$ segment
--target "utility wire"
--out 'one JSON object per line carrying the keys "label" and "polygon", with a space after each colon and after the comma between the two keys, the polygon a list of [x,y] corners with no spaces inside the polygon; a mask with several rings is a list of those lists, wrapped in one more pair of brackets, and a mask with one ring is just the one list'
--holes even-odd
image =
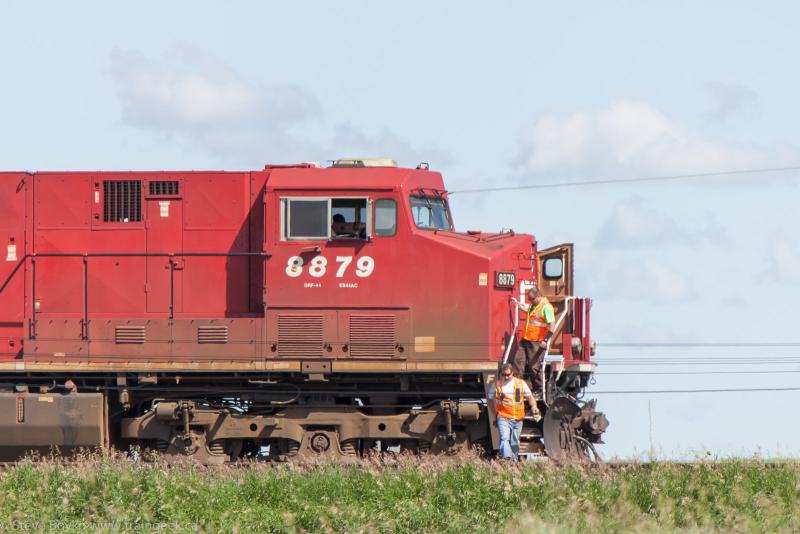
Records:
{"label": "utility wire", "polygon": [[621,178],[598,180],[590,180],[567,182],[556,182],[537,184],[525,184],[513,186],[506,186],[468,189],[451,191],[450,194],[462,194],[520,190],[568,187],[625,183],[667,181],[719,176],[731,176],[749,174],[786,172],[800,170],[800,166],[789,166],[785,167],[779,167],[756,169],[735,170],[712,172],[672,175],[631,178]]}
{"label": "utility wire", "polygon": [[779,357],[760,355],[755,355],[739,358],[731,358],[733,357],[721,358],[704,357],[692,358],[645,357],[639,358],[607,358],[593,357],[589,363],[605,364],[616,363],[655,365],[666,364],[699,363],[718,364],[748,362],[753,361],[757,363],[794,363],[800,361],[800,357],[796,356]]}
{"label": "utility wire", "polygon": [[585,395],[606,394],[664,394],[687,393],[715,393],[738,392],[769,392],[792,391],[800,391],[800,387],[787,387],[783,388],[741,388],[719,389],[705,389],[663,390],[620,390],[616,391],[612,390],[602,391],[587,391]]}
{"label": "utility wire", "polygon": [[792,342],[607,342],[597,342],[598,347],[631,347],[635,348],[648,347],[679,347],[683,348],[696,347],[722,347],[726,348],[743,347],[796,347],[800,346],[800,341]]}
{"label": "utility wire", "polygon": [[789,370],[751,370],[735,371],[719,370],[705,371],[701,370],[695,371],[641,371],[619,372],[605,372],[599,371],[594,373],[595,376],[622,375],[648,376],[653,375],[712,375],[735,374],[751,375],[756,374],[775,374],[800,373],[800,369],[791,369]]}
{"label": "utility wire", "polygon": [[724,366],[728,365],[732,366],[747,365],[793,365],[800,364],[800,359],[794,360],[770,360],[730,362],[718,361],[679,361],[677,362],[663,361],[641,363],[635,361],[613,362],[593,361],[600,366],[605,366],[622,365],[635,367],[636,366],[681,366],[685,365],[702,366]]}
{"label": "utility wire", "polygon": [[602,368],[610,366],[649,367],[692,366],[717,366],[721,367],[781,365],[796,365],[800,364],[800,358],[788,358],[784,359],[753,357],[749,357],[739,360],[735,360],[718,358],[712,359],[682,360],[656,359],[620,359],[608,360],[597,358],[592,359],[591,362],[597,364]]}
{"label": "utility wire", "polygon": [[738,362],[757,361],[786,361],[791,362],[800,360],[800,355],[777,355],[750,354],[741,356],[699,356],[695,357],[677,356],[669,356],[641,355],[612,357],[602,356],[594,356],[591,361],[597,363],[610,363],[614,362],[619,363],[686,363],[706,362],[713,363]]}
{"label": "utility wire", "polygon": [[733,362],[718,361],[714,362],[704,361],[690,362],[638,362],[634,361],[626,362],[606,362],[593,360],[593,363],[597,363],[601,368],[607,366],[649,367],[678,366],[710,366],[714,365],[719,366],[752,366],[756,365],[760,366],[767,365],[796,365],[800,364],[800,359],[795,360],[786,360],[780,361],[768,360]]}
{"label": "utility wire", "polygon": [[753,354],[744,356],[699,356],[695,358],[691,357],[677,356],[656,356],[652,355],[646,356],[616,357],[603,357],[595,356],[590,360],[595,363],[642,363],[646,364],[667,363],[692,363],[709,362],[707,363],[746,362],[752,361],[761,362],[791,362],[800,361],[800,355],[774,355]]}

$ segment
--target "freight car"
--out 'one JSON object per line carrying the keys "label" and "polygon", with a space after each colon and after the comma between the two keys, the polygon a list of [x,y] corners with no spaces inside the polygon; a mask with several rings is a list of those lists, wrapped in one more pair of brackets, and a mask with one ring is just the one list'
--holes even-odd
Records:
{"label": "freight car", "polygon": [[0,173],[0,239],[7,240],[0,271],[0,460],[13,460],[28,451],[68,453],[82,447],[146,448],[211,464],[258,456],[357,455],[373,450],[448,451],[467,446],[498,447],[493,405],[484,401],[499,364],[513,351],[524,320],[510,300],[513,295],[524,301],[527,287],[536,283],[556,306],[558,329],[551,345],[541,422],[525,420],[523,453],[591,457],[607,423],[592,403],[579,400],[595,368],[590,330],[590,299],[572,296],[572,245],[539,250],[533,236],[511,232],[456,232],[441,175],[422,164],[414,169],[397,167],[392,160],[339,160],[324,169],[317,164],[271,165],[254,172],[74,172]]}

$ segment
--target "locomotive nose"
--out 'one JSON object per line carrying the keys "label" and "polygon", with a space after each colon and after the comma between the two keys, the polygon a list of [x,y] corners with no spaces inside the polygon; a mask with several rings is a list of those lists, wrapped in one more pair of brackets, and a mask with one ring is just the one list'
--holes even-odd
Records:
{"label": "locomotive nose", "polygon": [[494,287],[499,290],[516,289],[524,290],[528,285],[533,283],[535,272],[535,256],[533,250],[533,240],[531,236],[522,235],[503,244],[502,249],[491,255],[490,262]]}
{"label": "locomotive nose", "polygon": [[533,286],[536,273],[533,236],[527,235],[501,235],[486,238],[487,268],[487,285],[489,289],[490,311],[488,319],[492,346],[491,357],[504,362],[511,356],[512,339],[519,331],[521,318],[513,299],[526,303],[526,291]]}

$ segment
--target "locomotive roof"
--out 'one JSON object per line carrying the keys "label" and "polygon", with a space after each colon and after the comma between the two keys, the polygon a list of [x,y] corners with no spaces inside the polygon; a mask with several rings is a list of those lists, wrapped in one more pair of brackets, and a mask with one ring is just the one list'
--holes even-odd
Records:
{"label": "locomotive roof", "polygon": [[267,183],[268,189],[303,189],[308,190],[331,189],[359,189],[372,190],[376,189],[389,190],[403,189],[408,191],[418,188],[444,190],[441,173],[420,169],[383,167],[345,168],[316,168],[288,167],[286,168],[273,168]]}
{"label": "locomotive roof", "polygon": [[[324,189],[401,190],[410,191],[419,188],[444,191],[444,184],[440,173],[423,169],[384,167],[333,167],[321,168],[301,166],[267,166],[266,170],[270,173],[267,185],[269,189],[288,190],[317,190]],[[205,179],[210,174],[250,174],[246,171],[197,170],[185,171],[41,171],[12,173],[8,172],[0,173],[5,175],[32,174],[43,176],[52,175],[94,175],[98,177],[125,176],[139,176],[150,179],[163,176],[179,176],[191,179],[192,176],[201,175]]]}

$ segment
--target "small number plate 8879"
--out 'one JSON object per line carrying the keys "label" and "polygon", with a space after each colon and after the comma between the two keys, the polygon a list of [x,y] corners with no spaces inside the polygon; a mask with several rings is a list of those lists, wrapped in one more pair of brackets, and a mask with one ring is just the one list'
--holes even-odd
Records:
{"label": "small number plate 8879", "polygon": [[496,286],[502,288],[514,288],[516,280],[515,277],[515,273],[511,272],[505,272],[498,271],[496,274]]}

